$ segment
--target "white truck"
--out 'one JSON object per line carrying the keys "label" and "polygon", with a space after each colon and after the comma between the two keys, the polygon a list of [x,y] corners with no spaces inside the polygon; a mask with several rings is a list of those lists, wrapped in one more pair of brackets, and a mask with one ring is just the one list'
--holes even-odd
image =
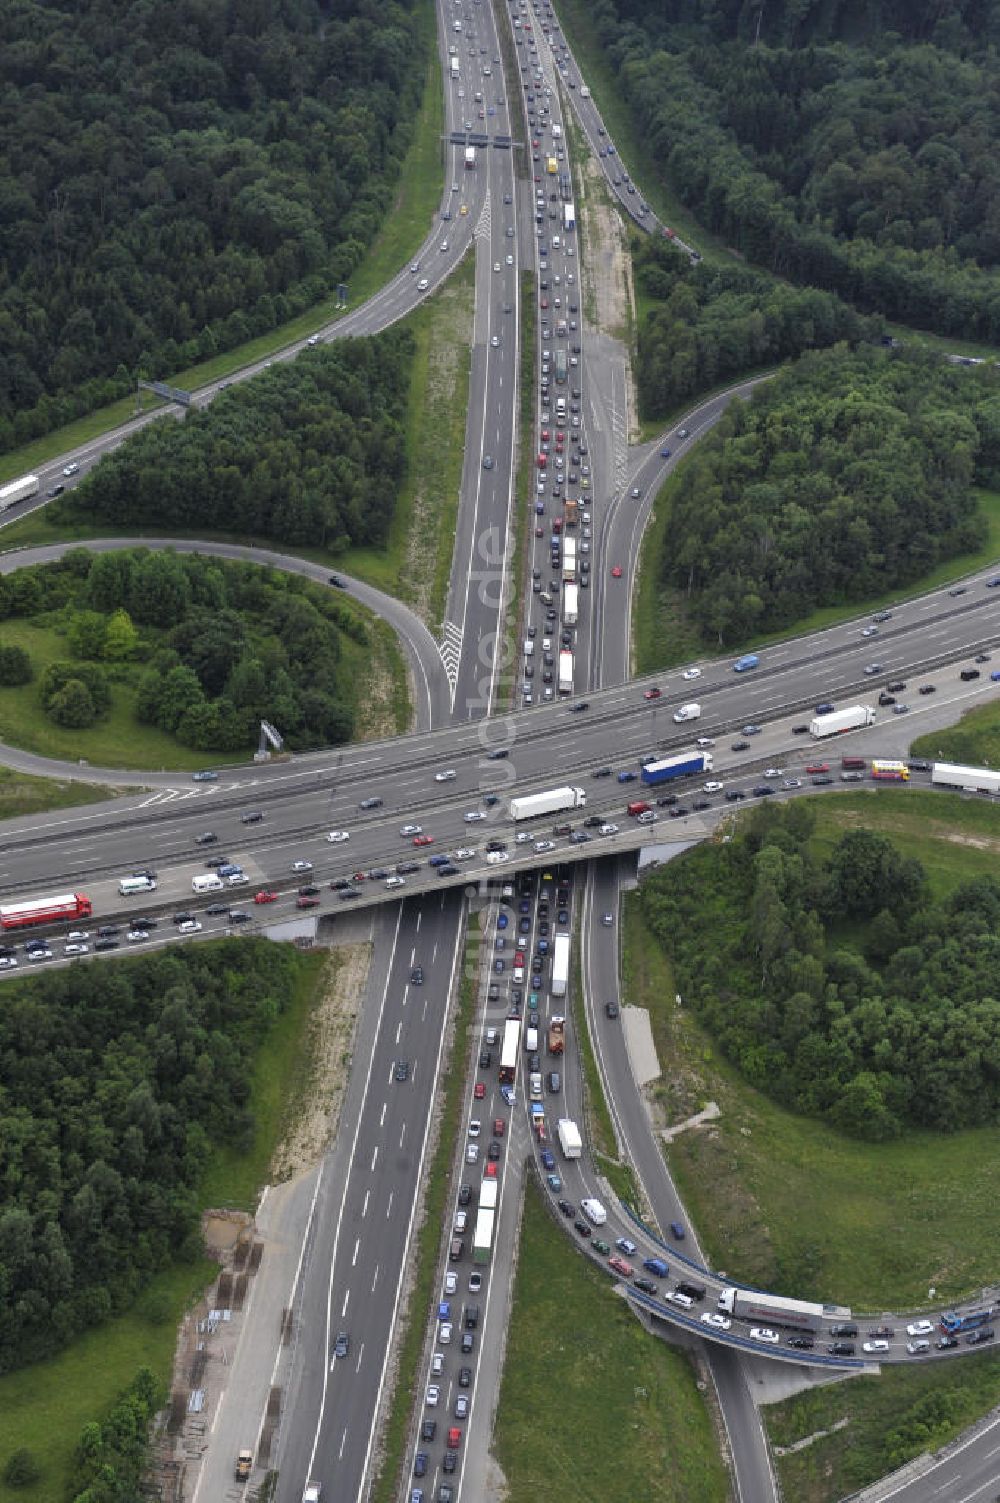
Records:
{"label": "white truck", "polygon": [[460,75],[460,63],[456,55],[450,58],[450,70],[452,80],[457,80]]}
{"label": "white truck", "polygon": [[559,1119],[557,1123],[557,1135],[563,1156],[568,1160],[580,1159],[582,1152],[582,1139],[577,1124],[572,1119]]}
{"label": "white truck", "polygon": [[27,475],[0,488],[0,512],[20,501],[38,494],[40,487],[39,477],[35,475]]}
{"label": "white truck", "polygon": [[576,583],[569,583],[564,586],[562,601],[562,613],[563,621],[566,626],[575,626],[578,620],[579,588]]}
{"label": "white truck", "polygon": [[576,225],[575,206],[574,202],[566,202],[563,207],[564,231],[568,233],[574,230]]}
{"label": "white truck", "polygon": [[604,1225],[607,1220],[607,1212],[602,1203],[594,1197],[588,1197],[581,1200],[581,1209],[589,1221],[596,1226]]}
{"label": "white truck", "polygon": [[556,936],[554,941],[551,980],[551,992],[553,997],[560,998],[566,995],[569,971],[570,943],[570,935],[562,933]]}
{"label": "white truck", "polygon": [[479,1198],[479,1209],[496,1209],[498,1201],[498,1180],[490,1178],[484,1178],[481,1184]]}
{"label": "white truck", "polygon": [[700,704],[694,703],[689,703],[680,706],[675,712],[673,716],[674,721],[679,724],[686,721],[700,718],[701,712],[701,708]]}
{"label": "white truck", "polygon": [[932,769],[931,780],[934,785],[953,787],[968,792],[985,792],[993,794],[1000,793],[1000,771],[965,766],[957,764],[935,763]]}
{"label": "white truck", "polygon": [[[781,1326],[812,1332],[818,1331],[825,1312],[821,1304],[797,1300],[746,1289],[730,1287],[721,1289],[717,1302],[719,1311],[733,1316],[738,1319],[770,1327]],[[838,1310],[838,1317],[850,1318],[850,1309]]]}
{"label": "white truck", "polygon": [[559,652],[558,667],[558,692],[562,695],[571,694],[573,690],[574,674],[574,654],[568,650],[563,650]]}
{"label": "white truck", "polygon": [[468,170],[474,170],[476,165],[476,160],[475,147],[471,145],[465,147],[465,168]]}
{"label": "white truck", "polygon": [[563,551],[562,578],[564,583],[576,582],[577,572],[577,550],[576,539],[568,536],[563,539]]}
{"label": "white truck", "polygon": [[586,793],[584,789],[576,786],[568,785],[554,789],[512,798],[509,803],[508,809],[509,817],[516,821],[583,807],[586,805]]}
{"label": "white truck", "polygon": [[840,710],[815,716],[810,723],[810,733],[815,740],[872,725],[875,721],[876,715],[874,707],[866,705],[856,705]]}

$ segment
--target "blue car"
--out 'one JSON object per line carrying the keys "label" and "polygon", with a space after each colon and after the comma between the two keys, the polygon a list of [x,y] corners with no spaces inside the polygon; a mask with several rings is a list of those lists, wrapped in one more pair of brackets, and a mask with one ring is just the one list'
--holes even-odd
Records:
{"label": "blue car", "polygon": [[439,1302],[438,1311],[438,1317],[439,1321],[448,1321],[450,1318],[450,1301],[443,1300]]}
{"label": "blue car", "polygon": [[663,446],[660,451],[660,457],[665,458],[671,457],[672,450],[667,446]]}
{"label": "blue car", "polygon": [[433,867],[439,867],[449,863],[450,857],[446,854],[438,854],[430,857],[427,863]]}
{"label": "blue car", "polygon": [[617,776],[617,781],[621,784],[627,783],[636,780],[638,775],[633,771],[620,771]]}
{"label": "blue car", "polygon": [[540,1156],[543,1167],[548,1171],[553,1171],[555,1167],[555,1161],[552,1152],[548,1149],[542,1149]]}
{"label": "blue car", "polygon": [[504,930],[508,927],[509,919],[507,913],[502,913],[498,916],[497,923],[497,928],[500,930]]}

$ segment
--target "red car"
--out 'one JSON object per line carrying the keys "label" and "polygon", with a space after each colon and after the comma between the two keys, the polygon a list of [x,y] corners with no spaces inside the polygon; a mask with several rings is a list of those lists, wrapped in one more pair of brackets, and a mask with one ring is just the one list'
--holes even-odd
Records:
{"label": "red car", "polygon": [[543,453],[539,452],[537,459],[538,468],[543,470],[547,468],[547,456]]}
{"label": "red car", "polygon": [[434,837],[424,834],[413,838],[413,846],[422,847],[428,846],[433,843]]}
{"label": "red car", "polygon": [[806,767],[807,774],[823,774],[829,772],[829,766],[826,762],[810,764]]}
{"label": "red car", "polygon": [[550,438],[550,430],[546,428],[542,428],[540,435],[542,441],[548,441]]}
{"label": "red car", "polygon": [[661,697],[662,691],[657,687],[655,687],[644,691],[644,700],[648,701],[657,699]]}
{"label": "red car", "polygon": [[356,871],[353,875],[353,881],[357,883],[364,882],[367,878],[367,874],[362,871]]}
{"label": "red car", "polygon": [[493,1129],[494,1136],[501,1137],[505,1134],[505,1119],[499,1118],[494,1120]]}
{"label": "red car", "polygon": [[525,961],[525,955],[523,951],[520,950],[515,952],[514,961],[514,965],[524,965]]}
{"label": "red car", "polygon": [[540,307],[544,310],[548,308],[549,304],[547,298],[543,296],[540,300]]}
{"label": "red car", "polygon": [[269,890],[260,890],[254,896],[254,902],[257,904],[267,904],[278,900],[278,892]]}
{"label": "red car", "polygon": [[474,1098],[477,1100],[482,1100],[485,1096],[485,1084],[482,1082],[477,1082],[474,1088]]}
{"label": "red car", "polygon": [[612,578],[618,579],[622,577],[622,567],[616,564],[611,571]]}
{"label": "red car", "polygon": [[497,1178],[497,1163],[490,1161],[485,1165],[484,1177],[495,1179]]}
{"label": "red car", "polygon": [[630,1277],[633,1272],[632,1266],[623,1258],[615,1254],[608,1258],[609,1266],[623,1277]]}
{"label": "red car", "polygon": [[462,1435],[462,1431],[460,1427],[454,1426],[449,1429],[447,1439],[447,1447],[450,1449],[456,1449],[461,1443]]}
{"label": "red car", "polygon": [[296,907],[299,909],[308,909],[319,905],[320,901],[318,897],[306,896],[301,896],[296,899]]}

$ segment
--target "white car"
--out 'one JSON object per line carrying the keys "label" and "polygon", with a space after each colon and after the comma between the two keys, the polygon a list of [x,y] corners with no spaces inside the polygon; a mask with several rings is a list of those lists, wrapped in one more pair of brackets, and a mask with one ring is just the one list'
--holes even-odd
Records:
{"label": "white car", "polygon": [[474,859],[477,853],[475,847],[460,847],[454,853],[453,859],[462,860],[469,860]]}
{"label": "white car", "polygon": [[385,879],[385,888],[388,890],[394,890],[405,886],[405,879],[398,875],[392,875]]}
{"label": "white car", "polygon": [[713,747],[716,744],[714,738],[706,737],[701,737],[697,739],[696,744],[699,749],[705,749]]}
{"label": "white car", "polygon": [[798,778],[790,778],[784,780],[782,786],[787,789],[796,788],[802,786],[802,780]]}
{"label": "white car", "polygon": [[773,767],[769,767],[764,770],[763,775],[766,779],[773,779],[782,776],[783,769]]}
{"label": "white car", "polygon": [[18,963],[15,957],[9,956],[2,956],[0,959],[0,969],[6,970],[18,968]]}
{"label": "white car", "polygon": [[935,1329],[934,1324],[930,1321],[926,1319],[921,1319],[907,1325],[906,1330],[907,1335],[911,1337],[921,1337],[933,1335]]}
{"label": "white car", "polygon": [[401,827],[399,834],[403,837],[410,837],[419,835],[423,833],[422,827],[416,824],[407,824]]}
{"label": "white car", "polygon": [[342,843],[350,840],[350,836],[349,832],[341,830],[329,831],[326,838],[329,843]]}
{"label": "white car", "polygon": [[62,473],[67,478],[72,476],[79,472],[80,466],[78,462],[71,462],[65,466]]}
{"label": "white car", "polygon": [[200,932],[203,926],[200,921],[193,919],[186,920],[179,924],[178,929],[178,933],[185,934]]}
{"label": "white car", "polygon": [[419,280],[417,284],[417,290],[422,292],[427,290],[429,286],[429,280],[425,277]]}
{"label": "white car", "polygon": [[879,634],[879,630],[877,626],[868,626],[861,630],[862,638],[870,638]]}
{"label": "white car", "polygon": [[494,262],[493,269],[494,273],[501,273],[501,266],[500,262]]}
{"label": "white car", "polygon": [[726,1330],[730,1330],[732,1322],[730,1318],[720,1313],[712,1312],[704,1312],[700,1318],[703,1323],[715,1329]]}
{"label": "white car", "polygon": [[442,1322],[439,1327],[439,1341],[441,1345],[450,1344],[452,1335],[452,1326],[451,1322]]}
{"label": "white car", "polygon": [[509,266],[513,266],[514,262],[513,254],[507,254],[506,259],[506,264]]}
{"label": "white car", "polygon": [[464,813],[464,822],[468,824],[479,822],[485,820],[486,816],[485,812],[476,810]]}
{"label": "white car", "polygon": [[538,840],[533,843],[533,849],[535,853],[540,854],[555,849],[555,842],[550,840]]}
{"label": "white car", "polygon": [[702,669],[695,667],[691,667],[683,672],[682,677],[684,681],[693,681],[699,679],[702,675]]}
{"label": "white car", "polygon": [[717,780],[709,780],[704,785],[704,792],[713,793],[721,791],[724,787],[724,783]]}
{"label": "white car", "polygon": [[487,853],[486,858],[488,864],[494,865],[507,863],[509,860],[509,854],[505,851],[492,851]]}
{"label": "white car", "polygon": [[447,769],[436,773],[434,776],[436,782],[441,783],[455,779],[457,775],[455,769]]}
{"label": "white car", "polygon": [[469,1123],[468,1134],[470,1138],[475,1139],[479,1137],[481,1133],[481,1119],[471,1119]]}
{"label": "white car", "polygon": [[316,347],[320,341],[320,335],[313,335],[308,338],[307,343],[308,347]]}
{"label": "white car", "polygon": [[410,271],[412,275],[418,272],[420,268],[419,261],[415,261],[410,264]]}
{"label": "white car", "polygon": [[450,1271],[445,1274],[444,1289],[445,1295],[453,1295],[457,1292],[458,1284],[458,1278],[456,1273]]}
{"label": "white car", "polygon": [[75,943],[88,941],[91,936],[90,931],[79,931],[75,930],[69,932],[65,937],[67,941]]}
{"label": "white car", "polygon": [[515,844],[524,844],[530,842],[532,838],[531,832],[520,831],[515,835]]}
{"label": "white car", "polygon": [[779,1334],[775,1331],[769,1328],[761,1328],[755,1327],[750,1329],[750,1339],[766,1344],[773,1345],[779,1344],[780,1340]]}
{"label": "white car", "polygon": [[475,1143],[471,1143],[467,1146],[466,1157],[466,1163],[474,1164],[478,1161],[479,1153],[479,1146]]}
{"label": "white car", "polygon": [[85,954],[89,953],[89,945],[82,943],[67,943],[65,947],[64,954],[68,956]]}
{"label": "white car", "polygon": [[618,833],[619,829],[618,825],[613,823],[604,823],[599,828],[599,834],[605,836],[612,835]]}
{"label": "white car", "polygon": [[605,912],[602,916],[601,922],[604,926],[609,927],[613,925],[614,917],[611,912]]}
{"label": "white car", "polygon": [[[149,939],[149,932],[145,930],[134,930],[127,932],[126,937],[127,942],[132,943],[137,943],[145,941]],[[33,957],[35,953],[45,953],[43,952],[32,952]]]}
{"label": "white car", "polygon": [[862,1344],[864,1353],[883,1353],[889,1351],[889,1344],[888,1340],[880,1339],[866,1341]]}
{"label": "white car", "polygon": [[428,1385],[426,1396],[426,1404],[430,1407],[434,1407],[438,1405],[440,1392],[439,1385],[435,1384]]}

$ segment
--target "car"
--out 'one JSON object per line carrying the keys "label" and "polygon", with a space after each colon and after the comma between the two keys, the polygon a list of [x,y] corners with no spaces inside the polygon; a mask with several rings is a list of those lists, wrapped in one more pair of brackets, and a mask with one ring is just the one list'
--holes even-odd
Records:
{"label": "car", "polygon": [[936,692],[936,686],[932,684],[927,684],[920,686],[918,693],[922,696],[926,696]]}
{"label": "car", "polygon": [[359,803],[359,809],[366,811],[375,809],[381,807],[383,802],[381,797],[372,796],[366,798]]}
{"label": "car", "polygon": [[872,625],[862,628],[861,635],[865,638],[870,638],[879,634],[879,627]]}
{"label": "car", "polygon": [[731,743],[731,750],[737,752],[741,752],[749,749],[750,742],[740,739]]}
{"label": "car", "polygon": [[426,847],[434,843],[434,837],[424,834],[419,834],[413,838],[412,844],[416,847],[421,848]]}
{"label": "car", "polygon": [[479,1148],[477,1143],[471,1143],[467,1145],[466,1156],[466,1162],[473,1164],[478,1162],[479,1156]]}
{"label": "car", "polygon": [[320,900],[317,896],[301,895],[296,898],[296,908],[302,910],[309,909],[320,905]]}
{"label": "car", "polygon": [[636,1252],[636,1246],[630,1239],[623,1237],[616,1239],[615,1246],[619,1251],[627,1256],[633,1256]]}
{"label": "car", "polygon": [[836,1341],[829,1344],[827,1350],[832,1355],[846,1357],[851,1357],[855,1355],[855,1343],[848,1341]]}
{"label": "car", "polygon": [[[197,919],[191,918],[180,923],[178,927],[178,933],[183,934],[188,934],[202,931],[202,924]],[[67,945],[67,954],[71,948]],[[80,948],[86,950],[86,945]]]}
{"label": "car", "polygon": [[557,1203],[560,1211],[566,1219],[572,1219],[576,1214],[575,1206],[569,1201],[561,1198]]}
{"label": "car", "polygon": [[645,701],[649,701],[659,699],[662,695],[662,690],[657,687],[652,687],[644,691],[643,698]]}
{"label": "car", "polygon": [[750,723],[742,726],[742,735],[746,737],[751,737],[761,733],[762,727],[758,724],[754,723]]}
{"label": "car", "polygon": [[407,824],[402,826],[399,833],[403,837],[410,837],[422,834],[422,826],[415,824]]}
{"label": "car", "polygon": [[864,667],[864,674],[869,677],[874,676],[884,671],[883,666],[879,663],[870,663]]}
{"label": "car", "polygon": [[440,1387],[436,1384],[430,1384],[426,1391],[426,1404],[430,1407],[434,1407],[438,1405],[440,1396]]}
{"label": "car", "polygon": [[957,1348],[959,1345],[958,1337],[954,1335],[943,1335],[935,1343],[936,1348],[940,1350],[948,1350]]}
{"label": "car", "polygon": [[343,843],[350,840],[350,836],[349,832],[342,830],[331,830],[326,837],[327,841],[331,843]]}
{"label": "car", "polygon": [[217,781],[219,776],[217,772],[209,770],[202,770],[192,774],[192,780],[196,782],[208,782]]}
{"label": "car", "polygon": [[893,715],[901,715],[910,713],[910,706],[904,702],[900,704],[896,704],[893,708]]}
{"label": "car", "polygon": [[935,1330],[934,1324],[929,1319],[921,1319],[908,1324],[906,1328],[906,1334],[911,1337],[918,1337],[929,1336],[933,1334]]}
{"label": "car", "polygon": [[[65,944],[64,955],[76,955],[89,953],[89,945],[85,943],[74,942]],[[185,926],[182,924],[181,929],[183,930]],[[200,924],[196,926],[200,929]]]}
{"label": "car", "polygon": [[730,1318],[723,1314],[715,1312],[704,1312],[700,1318],[703,1323],[715,1329],[726,1330],[730,1330],[732,1322]]}
{"label": "car", "polygon": [[611,568],[611,576],[616,579],[620,579],[622,576],[622,570],[621,566],[616,564]]}
{"label": "car", "polygon": [[492,456],[488,454],[483,456],[482,466],[484,470],[491,470],[494,466],[494,461]]}
{"label": "car", "polygon": [[68,478],[78,473],[80,469],[80,466],[78,462],[71,462],[62,469],[63,476]]}
{"label": "car", "polygon": [[408,1080],[410,1071],[409,1062],[405,1059],[400,1059],[396,1064],[394,1074],[396,1082],[404,1082]]}
{"label": "car", "polygon": [[349,1350],[349,1334],[345,1331],[340,1331],[336,1337],[333,1354],[335,1359],[343,1359],[347,1357]]}
{"label": "car", "polygon": [[592,1228],[585,1222],[577,1219],[574,1223],[575,1229],[580,1236],[585,1239],[589,1239],[592,1234]]}
{"label": "car", "polygon": [[789,1338],[787,1343],[789,1347],[801,1350],[813,1350],[815,1343],[813,1336],[795,1336]]}
{"label": "car", "polygon": [[805,770],[807,774],[821,774],[829,772],[829,764],[822,762],[817,763],[811,763],[807,765]]}
{"label": "car", "polygon": [[954,597],[958,597],[964,595],[967,591],[967,586],[956,586],[949,590],[949,596]]}
{"label": "car", "polygon": [[906,1350],[909,1355],[922,1355],[926,1353],[930,1350],[930,1342],[925,1339],[907,1341]]}
{"label": "car", "polygon": [[[133,929],[126,932],[126,940],[130,943],[138,943],[149,939],[149,932],[143,929],[137,930]],[[32,952],[30,959],[34,959],[36,954],[49,952]]]}
{"label": "car", "polygon": [[[18,968],[18,962],[13,956],[0,956],[0,969],[13,969]],[[115,945],[116,941],[98,941],[96,948],[111,945]]]}
{"label": "car", "polygon": [[313,871],[313,865],[310,861],[300,859],[292,863],[291,868],[292,872],[297,873],[303,873]]}
{"label": "car", "polygon": [[488,817],[485,812],[480,810],[473,810],[465,813],[463,817],[465,823],[476,823],[484,820]]}
{"label": "car", "polygon": [[605,1013],[608,1018],[612,1020],[619,1018],[619,1005],[613,1001],[609,1001],[605,1003]]}
{"label": "car", "polygon": [[195,844],[199,846],[206,846],[218,843],[218,836],[215,832],[209,831],[205,831],[195,837]]}
{"label": "car", "polygon": [[889,1343],[887,1339],[877,1339],[867,1340],[863,1342],[863,1352],[871,1354],[874,1353],[883,1353],[889,1351]]}
{"label": "car", "polygon": [[780,1344],[780,1337],[778,1333],[772,1329],[764,1327],[752,1327],[750,1331],[750,1339],[764,1344],[775,1345]]}
{"label": "car", "polygon": [[272,903],[278,900],[279,896],[278,891],[262,889],[255,893],[253,899],[254,903],[259,905]]}
{"label": "car", "polygon": [[683,672],[682,677],[684,681],[693,681],[699,679],[702,675],[702,669],[695,667],[691,667]]}

